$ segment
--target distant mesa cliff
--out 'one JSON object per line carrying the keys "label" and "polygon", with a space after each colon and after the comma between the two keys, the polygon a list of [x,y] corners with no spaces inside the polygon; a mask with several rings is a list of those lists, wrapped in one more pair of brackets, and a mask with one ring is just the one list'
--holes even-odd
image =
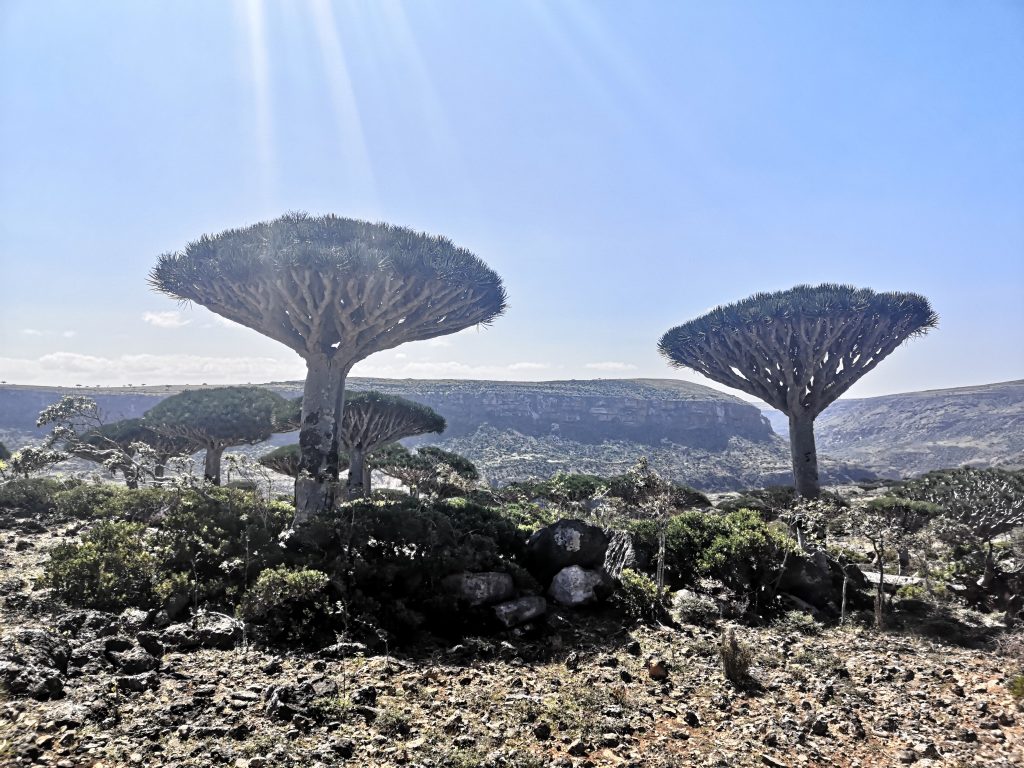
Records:
{"label": "distant mesa cliff", "polygon": [[829,455],[870,469],[885,477],[910,476],[934,469],[965,465],[1015,467],[1024,466],[1024,380],[986,385],[916,392],[861,399],[839,400],[820,415],[816,423],[819,450]]}
{"label": "distant mesa cliff", "polygon": [[610,380],[537,382],[439,381],[352,379],[352,389],[376,389],[426,403],[443,415],[449,423],[444,438],[452,439],[473,433],[482,425],[535,437],[552,436],[588,444],[619,440],[651,445],[666,442],[714,451],[724,450],[730,438],[739,437],[762,444],[774,438],[771,426],[755,407],[731,396],[706,387],[674,380]]}

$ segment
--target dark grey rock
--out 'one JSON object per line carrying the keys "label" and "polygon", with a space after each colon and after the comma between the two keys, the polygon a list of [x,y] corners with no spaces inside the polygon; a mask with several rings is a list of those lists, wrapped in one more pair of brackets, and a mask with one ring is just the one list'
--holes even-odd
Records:
{"label": "dark grey rock", "polygon": [[617,530],[607,531],[608,541],[603,563],[603,570],[610,578],[617,581],[624,569],[635,569],[637,565],[637,554],[634,547],[632,535],[625,531]]}
{"label": "dark grey rock", "polygon": [[515,594],[513,579],[510,574],[497,572],[485,572],[481,573],[460,573],[451,575],[442,580],[442,585],[445,590],[473,606],[487,605],[506,601],[512,598]]}
{"label": "dark grey rock", "polygon": [[553,579],[547,594],[558,604],[569,607],[576,607],[595,603],[601,598],[602,594],[609,591],[608,578],[604,573],[594,570],[585,569],[577,565],[572,565],[561,570]]}
{"label": "dark grey rock", "polygon": [[585,568],[597,568],[603,566],[608,545],[608,535],[601,529],[579,520],[570,519],[558,521],[534,533],[527,542],[526,549],[527,563],[531,571],[543,584],[547,584],[557,573],[567,567],[575,565]]}
{"label": "dark grey rock", "polygon": [[118,669],[125,675],[138,675],[155,670],[159,667],[159,660],[141,647],[135,647],[122,652],[115,652],[110,654],[111,660]]}
{"label": "dark grey rock", "polygon": [[54,633],[37,629],[19,628],[0,640],[0,685],[11,695],[23,695],[42,700],[60,698],[63,694],[64,676],[67,672],[71,651],[69,643],[62,637]]}
{"label": "dark grey rock", "polygon": [[547,610],[547,602],[545,598],[540,596],[528,596],[496,605],[492,608],[498,621],[504,626],[510,628],[531,621],[544,615]]}

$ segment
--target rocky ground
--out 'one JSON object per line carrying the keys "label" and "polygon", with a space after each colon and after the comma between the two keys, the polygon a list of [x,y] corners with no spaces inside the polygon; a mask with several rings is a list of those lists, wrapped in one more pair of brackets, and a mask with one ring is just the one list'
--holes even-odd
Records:
{"label": "rocky ground", "polygon": [[[462,643],[456,647],[429,646],[390,655],[343,642],[318,652],[259,648],[231,618],[210,614],[193,623],[169,625],[134,610],[120,616],[63,609],[34,585],[49,546],[76,532],[76,526],[44,530],[25,522],[18,529],[0,531],[0,693],[0,765],[113,766],[493,766],[879,766],[913,764],[919,766],[1024,765],[1024,714],[1006,690],[1012,667],[990,651],[949,644],[906,629],[880,634],[859,626],[821,630],[801,621],[764,628],[736,627],[737,635],[753,651],[752,684],[738,688],[724,680],[717,650],[722,626],[627,627],[611,613],[552,612],[542,627]],[[958,626],[963,636],[983,641],[986,628]]]}

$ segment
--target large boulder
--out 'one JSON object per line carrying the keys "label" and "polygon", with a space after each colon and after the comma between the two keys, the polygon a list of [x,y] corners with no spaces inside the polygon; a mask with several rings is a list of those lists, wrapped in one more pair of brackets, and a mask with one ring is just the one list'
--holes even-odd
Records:
{"label": "large boulder", "polygon": [[472,606],[479,606],[502,602],[511,599],[514,595],[515,590],[512,576],[506,573],[494,572],[484,572],[482,573],[460,573],[451,575],[442,580],[442,585],[446,590]]}
{"label": "large boulder", "polygon": [[323,714],[318,705],[338,695],[338,686],[331,678],[322,676],[292,684],[282,684],[272,685],[265,689],[263,695],[266,714],[273,720],[289,721],[298,716],[314,721],[321,720]]}
{"label": "large boulder", "polygon": [[600,598],[609,594],[611,585],[609,577],[601,571],[585,569],[577,565],[573,565],[563,569],[556,574],[551,583],[548,594],[555,602],[563,606],[574,607],[586,605],[597,602]]}
{"label": "large boulder", "polygon": [[190,623],[173,624],[162,631],[159,639],[166,646],[182,649],[195,648],[232,649],[243,637],[243,625],[237,620],[225,614],[204,611],[196,614]]}
{"label": "large boulder", "polygon": [[511,628],[543,616],[547,610],[547,602],[543,596],[528,596],[495,605],[493,611],[498,621],[507,628]]}
{"label": "large boulder", "polygon": [[608,535],[600,528],[575,519],[561,520],[537,531],[529,539],[526,546],[526,556],[529,569],[543,584],[547,584],[557,573],[570,566],[579,566],[583,568],[597,568],[603,566],[609,541]]}
{"label": "large boulder", "polygon": [[[815,552],[794,554],[789,555],[786,560],[785,568],[778,582],[778,592],[791,595],[828,615],[838,615],[838,607],[841,597],[844,575],[842,567],[835,561],[828,558],[824,552],[819,550]],[[848,591],[852,595],[855,590],[867,587],[868,583],[860,569],[851,565],[847,567],[845,577],[849,580]]]}
{"label": "large boulder", "polygon": [[0,688],[12,695],[23,695],[42,700],[55,699],[63,696],[64,680],[71,651],[69,643],[62,636],[40,629],[20,628],[0,640]]}

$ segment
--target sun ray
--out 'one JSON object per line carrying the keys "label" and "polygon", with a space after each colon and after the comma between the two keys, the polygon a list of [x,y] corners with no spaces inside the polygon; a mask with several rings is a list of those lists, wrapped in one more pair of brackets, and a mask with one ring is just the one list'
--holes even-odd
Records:
{"label": "sun ray", "polygon": [[254,101],[256,150],[258,155],[260,185],[265,204],[269,203],[274,185],[275,160],[274,156],[270,73],[263,0],[236,0],[235,7],[246,34],[247,64],[250,74]]}
{"label": "sun ray", "polygon": [[314,28],[324,66],[331,106],[337,125],[339,144],[339,153],[343,161],[345,175],[339,181],[349,187],[358,190],[363,198],[377,202],[375,178],[359,112],[357,101],[332,5],[329,0],[312,0],[310,6]]}

